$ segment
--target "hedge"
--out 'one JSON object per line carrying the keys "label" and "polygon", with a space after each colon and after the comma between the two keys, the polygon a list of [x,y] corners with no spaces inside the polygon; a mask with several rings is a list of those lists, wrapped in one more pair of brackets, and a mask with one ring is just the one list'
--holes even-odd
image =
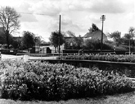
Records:
{"label": "hedge", "polygon": [[106,61],[121,62],[135,62],[135,55],[110,55],[112,54],[105,55],[95,54],[97,55],[91,54],[84,54],[80,55],[71,55],[61,56],[57,58],[60,59],[65,59],[63,60],[67,59],[70,60],[68,59],[73,60],[99,60]]}
{"label": "hedge", "polygon": [[58,100],[67,99],[80,98],[93,97],[101,95],[112,94],[129,92],[134,90],[134,85],[131,80],[127,79],[127,77],[123,75],[119,75],[118,73],[104,71],[100,70],[96,67],[90,68],[77,68],[71,65],[63,64],[51,64],[46,62],[42,62],[42,63],[38,61],[36,62],[29,62],[25,63],[21,61],[3,61],[1,62],[0,63],[0,70],[1,76],[0,74],[1,82],[1,98],[19,99],[24,100],[31,100],[35,99],[40,100]]}

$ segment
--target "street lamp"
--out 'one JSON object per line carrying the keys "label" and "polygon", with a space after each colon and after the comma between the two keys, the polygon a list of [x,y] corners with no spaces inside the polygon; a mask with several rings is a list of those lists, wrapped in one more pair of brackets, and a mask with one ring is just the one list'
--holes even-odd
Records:
{"label": "street lamp", "polygon": [[58,45],[59,55],[60,57],[60,41],[61,29],[61,15],[59,15],[59,32]]}
{"label": "street lamp", "polygon": [[103,25],[106,18],[105,19],[105,15],[102,15],[100,18],[102,22],[102,27],[101,40],[101,51],[102,53],[103,41]]}

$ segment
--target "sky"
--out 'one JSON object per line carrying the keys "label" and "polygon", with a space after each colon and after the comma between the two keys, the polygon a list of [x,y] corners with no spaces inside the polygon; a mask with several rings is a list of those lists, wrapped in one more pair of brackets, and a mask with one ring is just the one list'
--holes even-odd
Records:
{"label": "sky", "polygon": [[23,31],[29,31],[33,33],[37,36],[41,36],[43,40],[48,41],[51,34],[51,32],[55,31],[59,29],[59,15],[61,15],[61,19],[62,23],[61,27],[62,27],[61,31],[65,32],[69,30],[73,32],[77,36],[81,35],[82,36],[83,36],[87,33],[89,28],[91,27],[92,23],[96,24],[100,30],[102,28],[102,24],[101,19],[100,20],[101,15],[105,15],[106,18],[104,22],[104,33],[111,33],[115,31],[120,31],[122,35],[123,35],[128,32],[129,28],[131,27],[135,27],[135,0],[0,0],[0,7],[2,7],[9,6],[14,8],[21,16],[19,19],[20,21],[20,28],[17,33],[12,35],[17,36],[22,36]]}

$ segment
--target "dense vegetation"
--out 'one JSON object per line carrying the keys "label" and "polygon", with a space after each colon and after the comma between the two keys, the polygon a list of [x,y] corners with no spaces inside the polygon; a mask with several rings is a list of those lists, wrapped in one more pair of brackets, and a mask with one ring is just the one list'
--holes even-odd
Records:
{"label": "dense vegetation", "polygon": [[134,90],[134,84],[128,79],[123,75],[119,75],[118,73],[103,71],[95,67],[89,68],[77,68],[71,65],[63,64],[52,64],[44,62],[43,63],[39,62],[29,62],[25,63],[21,61],[3,61],[1,62],[0,63],[1,92],[1,97],[4,98],[17,99],[28,100],[32,99],[45,100],[57,100],[75,98],[80,98],[93,97],[99,95],[109,94],[122,93]]}
{"label": "dense vegetation", "polygon": [[107,61],[122,62],[135,62],[135,55],[110,55],[112,54],[105,55],[95,54],[97,55],[91,54],[86,54],[78,55],[80,54],[76,55],[72,55],[60,56],[59,59],[63,59],[76,60],[98,60]]}

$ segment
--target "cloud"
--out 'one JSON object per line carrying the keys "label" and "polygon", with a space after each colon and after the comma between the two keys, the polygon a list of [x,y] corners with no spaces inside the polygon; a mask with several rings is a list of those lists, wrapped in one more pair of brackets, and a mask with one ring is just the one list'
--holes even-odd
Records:
{"label": "cloud", "polygon": [[95,14],[89,14],[91,15],[86,15],[85,18],[86,20],[92,22],[90,23],[94,23],[97,24],[101,22],[100,20],[100,16]]}
{"label": "cloud", "polygon": [[106,0],[97,0],[99,1],[95,1],[90,9],[92,11],[98,13],[122,13],[126,11],[125,7],[123,3],[117,0],[111,0],[106,2]]}
{"label": "cloud", "polygon": [[38,21],[34,15],[30,14],[21,14],[20,21],[23,22],[37,22]]}
{"label": "cloud", "polygon": [[[66,15],[62,15],[61,21],[61,25],[62,31],[66,31],[69,30],[74,31],[78,31],[82,30],[80,27],[79,23],[75,22],[74,20],[74,23],[70,16]],[[59,19],[58,18],[54,18],[52,25],[50,25],[50,30],[55,31],[55,30],[59,30]]]}
{"label": "cloud", "polygon": [[[135,26],[133,23],[135,22],[135,5],[134,7],[135,1],[133,0],[10,0],[10,3],[9,0],[0,0],[2,6],[5,5],[13,7],[18,11],[16,12],[20,12],[22,17],[20,19],[22,26],[21,25],[21,30],[31,31],[31,32],[39,34],[45,38],[50,36],[51,32],[59,29],[59,14],[63,15],[62,16],[62,31],[66,31],[69,30],[73,31],[76,35],[80,35],[78,34],[84,35],[88,30],[91,26],[92,23],[95,23],[100,29],[101,27],[101,22],[100,17],[102,14],[106,15],[105,26],[104,24],[104,29],[105,33],[107,31],[112,32],[116,30],[124,32],[128,30],[128,27],[133,26]],[[30,14],[23,14],[25,13],[32,13]]]}
{"label": "cloud", "polygon": [[29,3],[25,2],[22,3],[16,7],[15,8],[20,15],[21,15],[20,20],[22,22],[37,22],[36,16],[35,16],[31,10],[30,11],[31,5]]}
{"label": "cloud", "polygon": [[45,0],[45,1],[38,2],[35,6],[34,4],[30,10],[34,12],[34,13],[47,15],[48,16],[54,16],[59,14],[60,13],[60,9],[59,4],[60,2],[54,0],[54,1],[49,0]]}

